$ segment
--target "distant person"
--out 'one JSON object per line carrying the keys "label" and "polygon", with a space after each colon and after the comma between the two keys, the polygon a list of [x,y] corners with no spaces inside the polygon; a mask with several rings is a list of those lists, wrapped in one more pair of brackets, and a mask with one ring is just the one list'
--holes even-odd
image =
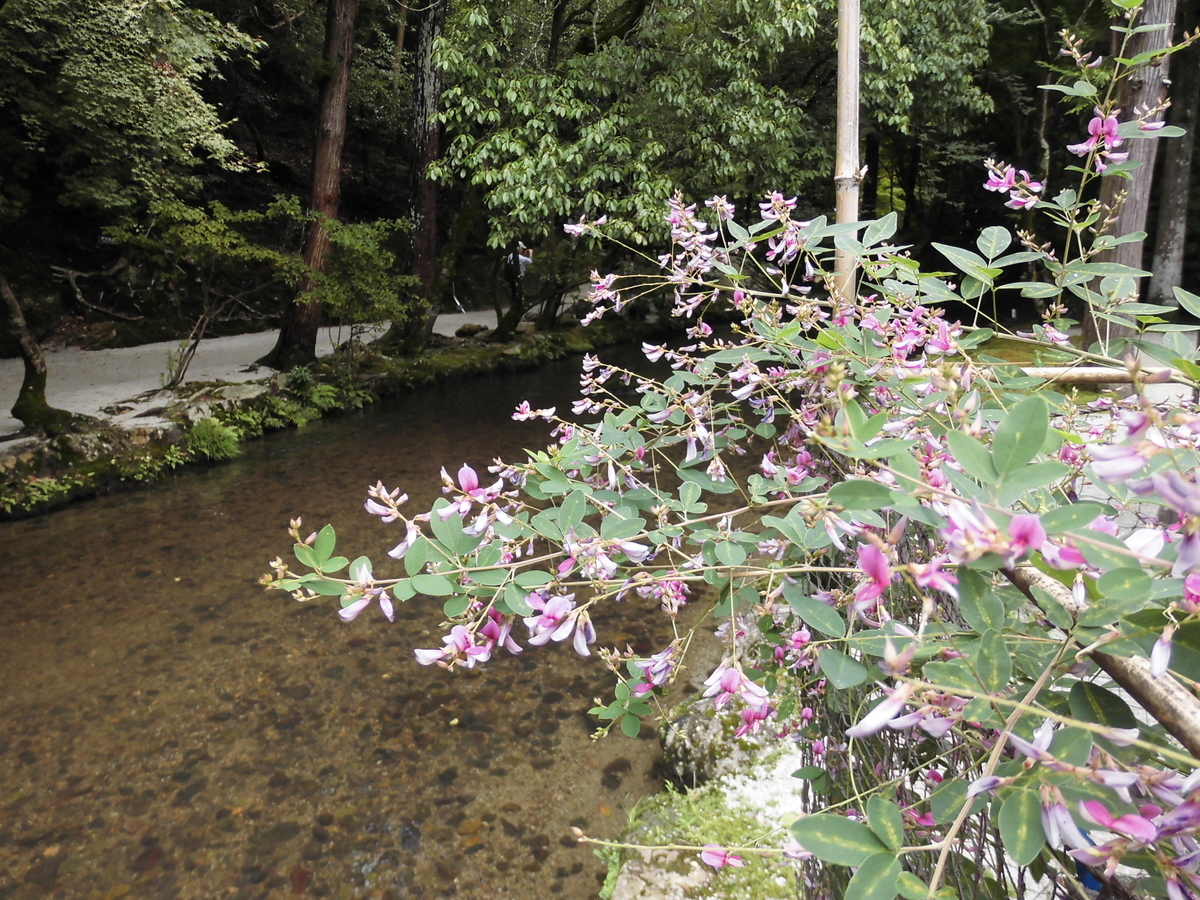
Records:
{"label": "distant person", "polygon": [[523,284],[526,270],[532,262],[532,251],[518,240],[516,252],[508,255],[505,259],[505,275],[510,287],[511,299],[513,304],[524,305],[524,297]]}
{"label": "distant person", "polygon": [[517,247],[516,258],[514,261],[514,254],[509,254],[506,260],[506,264],[515,270],[519,265],[519,272],[514,273],[523,280],[527,268],[532,262],[532,251],[523,244],[523,242],[518,242]]}

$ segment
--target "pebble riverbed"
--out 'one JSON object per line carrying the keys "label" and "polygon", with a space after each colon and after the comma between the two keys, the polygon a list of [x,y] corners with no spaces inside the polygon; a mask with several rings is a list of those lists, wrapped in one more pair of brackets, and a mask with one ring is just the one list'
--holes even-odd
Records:
{"label": "pebble riverbed", "polygon": [[[585,898],[595,896],[606,867],[570,835],[574,825],[599,838],[619,834],[631,803],[659,789],[657,736],[589,738],[595,726],[585,710],[612,686],[600,663],[559,647],[499,656],[483,669],[455,675],[415,665],[412,647],[439,646],[440,605],[431,598],[398,605],[395,625],[370,610],[352,624],[340,623],[333,600],[302,605],[256,585],[270,558],[288,552],[287,520],[300,513],[309,527],[334,522],[342,545],[380,560],[398,536],[361,511],[366,486],[377,478],[411,493],[413,511],[428,509],[439,488],[438,466],[477,465],[545,442],[544,426],[513,424],[508,413],[525,396],[536,405],[570,402],[578,359],[525,375],[440,386],[376,410],[265,438],[232,463],[182,474],[152,489],[104,497],[41,518],[0,525],[0,557],[7,582],[0,600],[0,900],[333,897]],[[612,604],[595,619],[602,643],[653,652],[671,640],[654,607]]]}

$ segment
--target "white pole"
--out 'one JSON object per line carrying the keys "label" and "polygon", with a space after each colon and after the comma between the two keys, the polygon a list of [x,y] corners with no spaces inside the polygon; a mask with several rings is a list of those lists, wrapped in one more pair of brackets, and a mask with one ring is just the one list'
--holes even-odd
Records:
{"label": "white pole", "polygon": [[[836,157],[834,180],[836,192],[836,222],[840,224],[858,222],[859,208],[859,190],[861,179],[859,156],[860,33],[860,0],[838,0],[838,67]],[[834,291],[843,299],[852,301],[855,297],[855,256],[836,250]]]}

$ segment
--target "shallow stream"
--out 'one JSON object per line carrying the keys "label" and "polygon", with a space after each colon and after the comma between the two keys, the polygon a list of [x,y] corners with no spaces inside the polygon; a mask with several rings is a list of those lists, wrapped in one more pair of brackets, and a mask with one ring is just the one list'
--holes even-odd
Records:
{"label": "shallow stream", "polygon": [[[394,626],[371,608],[350,625],[339,622],[334,599],[305,606],[256,585],[270,558],[288,552],[287,520],[299,514],[312,529],[334,523],[341,550],[373,556],[380,574],[399,532],[362,512],[366,487],[377,479],[410,493],[414,511],[427,509],[440,488],[439,466],[485,465],[547,441],[546,425],[509,420],[518,400],[563,407],[577,394],[577,357],[530,374],[445,384],[367,411],[255,442],[233,463],[183,472],[150,489],[108,496],[33,520],[0,525],[0,557],[7,582],[0,607],[0,900],[158,898],[371,897],[594,898],[605,866],[569,835],[573,824],[596,836],[616,835],[632,802],[658,789],[656,734],[591,742],[590,699],[612,689],[601,665],[563,648],[530,649],[516,659],[503,653],[481,670],[456,675],[416,665],[411,648],[439,646],[439,602],[420,598],[398,608]],[[652,651],[669,641],[653,607],[635,600],[596,618],[601,643]]]}

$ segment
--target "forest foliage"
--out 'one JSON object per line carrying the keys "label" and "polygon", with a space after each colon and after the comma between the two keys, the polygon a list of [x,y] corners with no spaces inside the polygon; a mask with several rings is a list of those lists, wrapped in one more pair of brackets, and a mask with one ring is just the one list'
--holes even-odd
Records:
{"label": "forest foliage", "polygon": [[[8,163],[0,177],[0,258],[40,335],[50,333],[63,312],[87,319],[103,317],[51,279],[51,266],[97,274],[82,283],[88,299],[127,316],[197,318],[206,307],[179,272],[202,270],[235,229],[248,266],[226,265],[204,289],[212,298],[252,297],[235,315],[268,322],[295,293],[300,239],[293,222],[271,213],[285,203],[305,204],[325,25],[319,4],[165,0],[8,0],[0,10],[0,146]],[[532,295],[578,281],[612,249],[559,246],[562,223],[606,212],[613,233],[645,247],[656,244],[661,205],[678,189],[691,198],[722,194],[744,202],[770,188],[795,194],[809,215],[829,206],[836,4],[832,0],[747,2],[464,0],[453,4],[434,57],[442,73],[442,156],[430,173],[440,183],[440,243],[453,246],[451,294],[481,307],[497,292],[501,258],[517,240],[546,248],[530,269]],[[975,164],[986,156],[1027,159],[1043,177],[1063,155],[1038,152],[1062,121],[1037,88],[1047,70],[1063,69],[1053,35],[1066,26],[1101,52],[1107,51],[1109,15],[1098,4],[1068,3],[1049,8],[1007,0],[945,0],[919,5],[883,0],[865,6],[863,95],[866,216],[896,211],[918,254],[982,218]],[[416,301],[406,283],[408,237],[391,223],[410,217],[410,117],[419,13],[394,0],[363,2],[356,30],[340,221],[367,229],[345,237],[346,258],[325,281],[323,297],[336,305],[352,295],[361,315],[387,294],[396,295],[380,318]],[[255,226],[230,220],[209,247],[197,247],[198,230],[163,256],[162,209],[211,218],[218,205],[235,216],[264,216]],[[479,202],[485,213],[451,240],[456,214]]]}

